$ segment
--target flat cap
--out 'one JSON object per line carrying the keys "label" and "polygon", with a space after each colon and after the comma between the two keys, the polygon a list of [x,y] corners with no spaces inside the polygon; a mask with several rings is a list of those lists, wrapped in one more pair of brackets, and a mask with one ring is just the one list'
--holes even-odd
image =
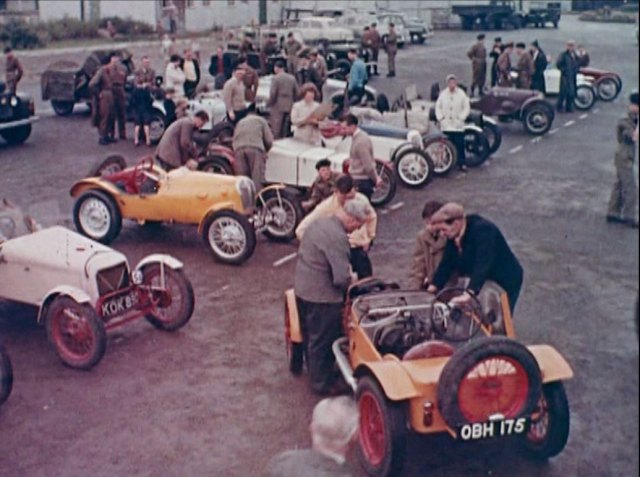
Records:
{"label": "flat cap", "polygon": [[630,94],[629,99],[630,103],[635,105],[639,105],[639,95],[638,91],[635,91]]}
{"label": "flat cap", "polygon": [[448,74],[446,77],[446,81],[448,82],[450,80],[456,80],[457,82],[457,77],[453,74]]}
{"label": "flat cap", "polygon": [[454,220],[463,218],[465,214],[464,212],[464,208],[461,204],[453,202],[449,202],[444,205],[437,211],[433,214],[430,220],[431,223],[441,223],[450,220]]}

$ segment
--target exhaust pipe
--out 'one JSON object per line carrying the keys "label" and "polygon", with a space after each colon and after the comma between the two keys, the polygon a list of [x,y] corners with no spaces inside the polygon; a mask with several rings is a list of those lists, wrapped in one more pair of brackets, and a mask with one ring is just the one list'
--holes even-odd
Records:
{"label": "exhaust pipe", "polygon": [[348,337],[342,337],[333,342],[332,349],[337,365],[345,381],[355,393],[357,386],[357,382],[353,374],[353,370],[345,353],[342,351],[341,347],[344,343],[348,346]]}

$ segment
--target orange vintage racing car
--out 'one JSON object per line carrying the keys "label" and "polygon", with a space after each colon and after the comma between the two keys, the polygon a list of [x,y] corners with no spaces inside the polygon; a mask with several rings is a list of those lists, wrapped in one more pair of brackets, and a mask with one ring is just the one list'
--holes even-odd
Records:
{"label": "orange vintage racing car", "polygon": [[[458,287],[445,289],[435,296],[424,291],[404,290],[371,277],[352,285],[348,291],[343,320],[345,335],[332,345],[337,365],[346,382],[354,391],[360,415],[358,459],[369,475],[380,476],[398,475],[405,461],[408,432],[423,434],[449,433],[452,437],[466,441],[516,437],[531,457],[545,459],[556,455],[564,449],[569,433],[569,407],[562,381],[573,377],[572,369],[560,353],[551,346],[542,344],[525,346],[517,341],[506,294],[497,284],[488,282],[470,304],[454,305],[452,299],[465,291],[464,282]],[[285,334],[290,372],[298,375],[303,368],[304,348],[294,291],[289,289],[285,294]]]}

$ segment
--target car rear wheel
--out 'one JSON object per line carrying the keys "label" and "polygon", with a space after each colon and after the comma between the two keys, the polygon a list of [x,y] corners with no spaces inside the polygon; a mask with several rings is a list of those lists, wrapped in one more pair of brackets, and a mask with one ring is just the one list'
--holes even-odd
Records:
{"label": "car rear wheel", "polygon": [[432,161],[428,154],[423,150],[416,147],[413,147],[402,150],[396,159],[396,167],[398,172],[398,176],[403,183],[409,187],[415,188],[422,187],[427,184],[433,177],[434,166]]}
{"label": "car rear wheel", "polygon": [[434,165],[434,173],[437,175],[444,176],[450,171],[457,162],[457,151],[455,145],[448,139],[444,136],[439,137],[423,139],[423,144],[424,150],[430,157]]}
{"label": "car rear wheel", "polygon": [[381,207],[392,201],[395,196],[397,187],[397,182],[393,170],[388,167],[381,161],[376,160],[376,167],[378,175],[381,177],[382,183],[380,186],[375,189],[371,198],[371,204],[376,207]]}
{"label": "car rear wheel", "polygon": [[535,458],[544,460],[559,454],[565,447],[568,439],[570,423],[570,414],[568,401],[562,382],[559,381],[545,384],[536,408],[532,415],[530,429],[522,441],[525,451]]}
{"label": "car rear wheel", "polygon": [[182,270],[174,269],[159,263],[154,263],[144,266],[141,270],[143,277],[142,286],[147,287],[149,291],[150,300],[153,305],[145,317],[154,327],[166,331],[174,331],[184,326],[190,319],[193,313],[194,305],[194,294],[192,286]]}
{"label": "car rear wheel", "polygon": [[150,113],[149,134],[149,138],[150,142],[155,144],[159,142],[165,131],[166,127],[166,119],[164,114],[160,111],[154,108]]}
{"label": "car rear wheel", "polygon": [[8,398],[12,390],[13,380],[13,372],[12,363],[7,352],[0,343],[0,405],[2,405]]}
{"label": "car rear wheel", "polygon": [[82,234],[92,239],[102,243],[107,244],[117,237],[121,229],[122,223],[122,216],[114,200],[104,192],[96,190],[90,190],[85,192],[77,199],[73,209],[74,223],[77,230]]}
{"label": "car rear wheel", "polygon": [[536,360],[525,346],[507,337],[493,336],[473,340],[455,352],[443,369],[438,386],[438,408],[446,423],[453,428],[472,423],[480,423],[488,421],[491,416],[498,414],[510,419],[529,416],[536,407],[541,391],[541,374]]}
{"label": "car rear wheel", "polygon": [[575,103],[575,107],[580,110],[588,110],[592,108],[597,98],[597,94],[595,89],[591,86],[585,85],[579,85],[576,90]]}
{"label": "car rear wheel", "polygon": [[535,103],[529,106],[524,110],[522,119],[525,128],[527,132],[533,135],[541,135],[546,133],[551,127],[554,117],[553,111],[549,105],[545,103],[539,102],[540,103]]}
{"label": "car rear wheel", "polygon": [[295,236],[295,230],[302,219],[304,215],[302,208],[298,199],[288,192],[284,190],[280,189],[275,190],[271,189],[263,192],[258,197],[257,206],[263,218],[264,228],[262,231],[270,240],[277,241],[291,241]]}
{"label": "car rear wheel", "polygon": [[484,163],[488,158],[490,154],[490,147],[488,141],[483,132],[480,128],[473,126],[471,127],[467,126],[464,131],[465,155],[465,164],[470,167],[477,167]]}
{"label": "car rear wheel", "polygon": [[102,322],[93,307],[87,303],[82,304],[67,296],[57,296],[49,306],[46,316],[46,326],[47,336],[54,346],[59,357],[65,364],[73,368],[87,370],[96,365],[102,358],[106,349],[106,333]]}
{"label": "car rear wheel", "polygon": [[203,228],[203,239],[208,245],[215,259],[222,263],[234,265],[240,265],[250,258],[255,249],[256,243],[255,232],[253,226],[246,217],[232,210],[222,210],[212,214],[205,220]]}
{"label": "car rear wheel", "polygon": [[233,175],[234,173],[233,169],[229,161],[224,158],[219,156],[208,156],[200,162],[198,168],[200,171],[218,174],[227,175]]}
{"label": "car rear wheel", "polygon": [[495,153],[500,148],[502,141],[502,133],[498,125],[484,120],[482,128],[484,134],[487,139],[489,146],[490,155]]}
{"label": "car rear wheel", "polygon": [[51,105],[56,115],[62,116],[66,116],[70,115],[73,111],[75,103],[74,101],[55,100],[51,100]]}
{"label": "car rear wheel", "polygon": [[123,156],[119,155],[111,155],[106,158],[102,160],[97,161],[91,168],[88,174],[88,177],[102,177],[117,173],[123,171],[126,167],[126,162]]}
{"label": "car rear wheel", "polygon": [[368,475],[379,477],[398,475],[403,467],[408,433],[406,423],[406,411],[403,403],[390,401],[373,378],[366,376],[359,381],[356,393],[356,400],[359,412],[359,435],[357,451],[359,460]]}
{"label": "car rear wheel", "polygon": [[598,81],[596,85],[598,97],[601,100],[607,102],[613,101],[618,95],[620,91],[620,85],[614,77],[606,77]]}
{"label": "car rear wheel", "polygon": [[24,143],[28,138],[31,134],[32,128],[31,123],[26,125],[20,126],[0,131],[0,134],[7,143],[11,145],[16,145]]}

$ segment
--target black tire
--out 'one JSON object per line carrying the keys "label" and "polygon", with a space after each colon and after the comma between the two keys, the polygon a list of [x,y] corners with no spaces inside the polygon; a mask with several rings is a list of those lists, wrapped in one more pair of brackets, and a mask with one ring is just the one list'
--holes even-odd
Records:
{"label": "black tire", "polygon": [[73,111],[75,103],[74,101],[55,100],[51,100],[51,105],[56,115],[61,116],[66,116],[70,115]]}
{"label": "black tire", "polygon": [[100,177],[116,173],[126,169],[127,166],[124,157],[120,155],[109,155],[108,157],[102,160],[98,160],[90,169],[87,177]]}
{"label": "black tire", "polygon": [[376,101],[375,99],[376,104],[375,106],[378,111],[382,113],[390,111],[389,101],[387,97],[384,93],[380,93],[376,99]]}
{"label": "black tire", "polygon": [[151,143],[156,144],[160,141],[166,129],[166,118],[164,114],[160,111],[154,108],[153,108],[150,114],[150,122],[149,126],[150,130],[149,135],[149,139]]}
{"label": "black tire", "polygon": [[[157,301],[155,312],[146,314],[145,318],[155,327],[164,331],[175,331],[183,327],[191,319],[194,308],[194,292],[190,282],[181,269],[173,269],[165,264],[162,272],[160,263],[153,263],[144,266],[141,270],[143,277],[143,284],[153,289],[152,296],[155,292],[154,300]],[[161,290],[163,273],[168,294]]]}
{"label": "black tire", "polygon": [[465,139],[465,164],[469,167],[477,167],[483,164],[488,158],[490,154],[490,147],[487,139],[482,130],[476,127],[471,127],[467,126],[465,129],[464,141]]}
{"label": "black tire", "polygon": [[16,145],[23,144],[27,140],[31,133],[32,129],[32,124],[27,124],[25,125],[16,127],[0,131],[0,134],[7,143],[11,145]]}
{"label": "black tire", "polygon": [[8,398],[11,393],[13,384],[13,372],[12,363],[8,354],[2,345],[0,343],[0,405],[2,405]]}
{"label": "black tire", "polygon": [[209,155],[201,161],[198,165],[198,170],[205,172],[226,175],[234,175],[233,168],[227,159],[221,156]]}
{"label": "black tire", "polygon": [[266,222],[263,231],[264,235],[273,241],[286,242],[293,240],[295,237],[295,230],[305,214],[297,197],[285,190],[268,190],[258,196],[257,206],[261,211],[261,215],[270,214],[272,218]]}
{"label": "black tire", "polygon": [[[107,193],[97,190],[89,190],[80,195],[74,205],[73,214],[75,227],[79,233],[104,244],[108,244],[117,237],[120,232],[122,224],[122,217],[119,209],[115,202]],[[102,226],[98,228],[99,222],[103,222]],[[91,212],[94,212],[89,216],[85,215]],[[93,211],[89,210],[93,207]]]}
{"label": "black tire", "polygon": [[430,157],[434,166],[434,173],[438,176],[444,176],[457,164],[458,156],[457,150],[455,146],[444,134],[443,136],[431,137],[432,138],[423,137],[423,149]]}
{"label": "black tire", "polygon": [[586,85],[578,85],[576,92],[576,96],[574,102],[576,109],[584,111],[589,110],[593,107],[597,98],[597,93],[594,87]]}
{"label": "black tire", "polygon": [[496,124],[490,122],[484,121],[482,126],[483,132],[489,144],[489,151],[490,155],[494,154],[500,148],[502,141],[502,133],[500,127]]}
{"label": "black tire", "polygon": [[568,400],[562,382],[558,381],[549,383],[543,385],[538,408],[535,410],[529,431],[522,441],[523,446],[526,452],[535,459],[545,460],[559,454],[564,448],[568,440],[570,425],[570,412]]}
{"label": "black tire", "polygon": [[382,161],[376,160],[376,167],[378,175],[381,177],[383,183],[380,187],[375,189],[371,199],[371,204],[375,207],[381,207],[392,201],[395,196],[397,187],[397,180],[393,170],[386,167]]}
{"label": "black tire", "polygon": [[[491,414],[500,413],[506,418],[516,418],[529,416],[536,406],[541,392],[541,373],[535,358],[525,346],[509,338],[500,335],[475,339],[456,351],[444,367],[438,383],[438,408],[444,420],[450,427],[454,428],[471,423],[488,421]],[[496,385],[502,392],[511,394],[498,396],[494,393],[482,393],[488,386],[496,390]],[[469,397],[468,402],[459,402],[459,396]],[[491,369],[502,371],[496,375],[490,376]],[[476,371],[474,379],[467,379],[467,375]],[[526,379],[527,388],[522,390],[523,383]],[[492,365],[483,364],[488,360]],[[510,386],[516,389],[510,391]],[[501,382],[495,383],[498,378]]]}
{"label": "black tire", "polygon": [[234,125],[226,121],[221,121],[213,126],[210,133],[211,141],[215,143],[225,145],[229,145],[232,143],[234,131]]}
{"label": "black tire", "polygon": [[222,263],[233,265],[240,265],[250,258],[255,249],[256,243],[255,231],[252,225],[246,217],[232,210],[222,210],[211,214],[206,218],[203,225],[202,234],[203,239],[208,246],[214,257],[214,259]]}
{"label": "black tire", "polygon": [[620,83],[613,77],[605,77],[596,83],[597,94],[599,99],[605,102],[609,102],[614,100],[618,95],[620,91],[621,87]]}
{"label": "black tire", "polygon": [[342,79],[343,79],[347,77],[349,73],[351,68],[351,64],[349,60],[342,58],[337,61],[334,67],[334,69],[338,69],[340,70],[338,74],[341,75]]}
{"label": "black tire", "polygon": [[45,324],[48,338],[54,346],[57,354],[64,364],[73,368],[87,370],[95,366],[102,358],[106,350],[106,332],[103,324],[93,307],[89,304],[81,304],[68,296],[60,295],[54,299],[47,309]]}
{"label": "black tire", "polygon": [[412,188],[417,188],[422,187],[429,183],[433,177],[434,165],[432,159],[424,150],[417,147],[409,147],[402,150],[395,158],[395,162],[397,174],[401,182],[405,185]]}
{"label": "black tire", "polygon": [[525,109],[522,115],[522,119],[525,129],[529,134],[536,135],[543,135],[551,128],[554,117],[554,111],[547,103],[539,102],[530,105]]}
{"label": "black tire", "polygon": [[359,381],[356,391],[356,401],[358,406],[360,423],[357,450],[358,459],[368,475],[382,477],[400,475],[405,459],[408,432],[407,423],[406,405],[402,402],[394,402],[387,399],[384,393],[374,378],[366,376]]}

